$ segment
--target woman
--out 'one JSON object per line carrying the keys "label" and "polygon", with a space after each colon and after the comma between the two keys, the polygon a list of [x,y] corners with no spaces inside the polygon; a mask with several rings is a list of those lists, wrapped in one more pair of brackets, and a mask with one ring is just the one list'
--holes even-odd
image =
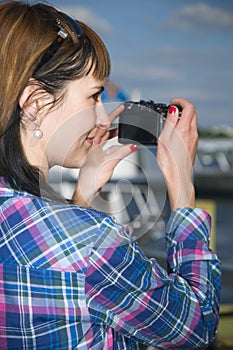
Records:
{"label": "woman", "polygon": [[[158,161],[166,181],[172,211],[168,219],[166,230],[168,257],[168,272],[164,271],[154,259],[147,259],[133,240],[128,236],[127,227],[120,225],[104,213],[91,209],[91,204],[103,185],[110,179],[114,168],[120,160],[138,149],[135,144],[103,147],[110,137],[109,126],[123,108],[119,107],[108,116],[100,100],[105,78],[109,75],[110,65],[108,53],[102,41],[88,26],[45,4],[30,5],[19,1],[8,1],[0,4],[0,67],[1,73],[0,126],[1,130],[0,187],[0,244],[1,288],[0,349],[57,349],[136,349],[142,343],[165,349],[198,349],[204,347],[214,339],[218,321],[220,279],[221,275],[220,264],[217,257],[209,248],[210,219],[207,213],[195,207],[195,195],[192,180],[192,170],[197,144],[197,118],[194,106],[184,99],[174,99],[171,104],[180,104],[184,112],[179,120],[177,107],[173,106],[169,109],[167,120],[158,144]],[[47,183],[49,168],[58,165],[80,169],[79,179],[71,203],[54,193]]]}

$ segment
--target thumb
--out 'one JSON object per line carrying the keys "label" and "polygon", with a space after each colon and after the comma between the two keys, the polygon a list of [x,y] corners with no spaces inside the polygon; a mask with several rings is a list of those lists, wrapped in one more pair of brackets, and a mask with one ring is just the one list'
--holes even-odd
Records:
{"label": "thumb", "polygon": [[167,117],[167,121],[168,121],[170,125],[175,127],[178,121],[179,117],[179,111],[178,107],[174,105],[170,105],[170,106],[168,110]]}
{"label": "thumb", "polygon": [[179,109],[174,105],[170,105],[169,109],[168,110],[167,117],[165,122],[164,127],[160,135],[159,140],[160,142],[164,142],[166,145],[166,142],[171,136],[173,132],[176,127],[179,120]]}

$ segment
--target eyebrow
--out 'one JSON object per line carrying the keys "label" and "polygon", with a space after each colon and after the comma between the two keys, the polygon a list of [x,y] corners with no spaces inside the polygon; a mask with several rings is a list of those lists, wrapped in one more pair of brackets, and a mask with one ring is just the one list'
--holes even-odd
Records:
{"label": "eyebrow", "polygon": [[91,88],[93,89],[97,89],[99,92],[103,92],[105,88],[104,88],[103,84],[102,86],[95,86]]}

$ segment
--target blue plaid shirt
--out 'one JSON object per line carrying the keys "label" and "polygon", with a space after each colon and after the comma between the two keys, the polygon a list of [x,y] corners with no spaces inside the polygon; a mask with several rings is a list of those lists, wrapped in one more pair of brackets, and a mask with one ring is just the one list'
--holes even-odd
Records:
{"label": "blue plaid shirt", "polygon": [[0,191],[0,349],[21,350],[69,350],[73,349],[86,350],[137,349],[140,342],[164,349],[199,349],[213,340],[218,322],[219,300],[221,276],[221,266],[216,254],[209,249],[210,216],[200,209],[184,208],[173,211],[168,219],[166,228],[168,263],[168,272],[161,268],[155,259],[148,259],[139,248],[136,241],[127,234],[127,227],[119,224],[106,214],[82,207],[47,201],[24,192],[17,192],[5,186],[3,181]]}

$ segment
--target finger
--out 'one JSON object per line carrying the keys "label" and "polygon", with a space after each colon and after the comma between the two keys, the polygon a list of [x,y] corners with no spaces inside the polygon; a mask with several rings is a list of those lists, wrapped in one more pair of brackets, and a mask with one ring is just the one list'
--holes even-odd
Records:
{"label": "finger", "polygon": [[191,104],[191,102],[186,99],[182,98],[174,98],[170,100],[171,104],[180,105],[183,109],[187,106]]}
{"label": "finger", "polygon": [[[114,127],[113,129],[109,128],[102,128],[98,126],[98,127],[94,141],[94,144],[102,143],[103,140],[105,140],[113,138],[118,135],[118,129]],[[124,109],[124,105],[120,105],[109,114],[108,117],[110,123],[113,122]]]}
{"label": "finger", "polygon": [[106,134],[108,139],[109,135],[109,132],[105,129],[100,129],[98,128],[96,132],[96,134],[93,141],[93,144],[96,145],[101,143],[103,139],[103,136],[104,138]]}
{"label": "finger", "polygon": [[125,108],[123,104],[120,105],[112,111],[110,112],[109,117],[110,122],[113,122],[119,115],[124,109]]}
{"label": "finger", "polygon": [[191,121],[191,126],[192,128],[196,128],[197,130],[198,126],[198,116],[196,112],[195,113]]}
{"label": "finger", "polygon": [[101,140],[100,143],[102,145],[107,142],[110,138],[110,132],[106,132],[105,135],[104,134]]}
{"label": "finger", "polygon": [[132,144],[130,145],[114,145],[110,147],[106,150],[106,154],[111,158],[115,158],[120,160],[126,157],[132,153],[136,152],[138,149],[137,145]]}
{"label": "finger", "polygon": [[170,137],[177,125],[179,118],[179,111],[177,107],[172,105],[171,105],[168,111],[167,116],[164,127],[160,135],[159,139],[165,141],[170,138]]}
{"label": "finger", "polygon": [[94,139],[93,144],[93,145],[102,144],[109,140],[114,138],[118,136],[118,129],[103,130],[99,129],[101,130],[98,130]]}
{"label": "finger", "polygon": [[135,145],[122,145],[124,146],[118,145],[114,145],[105,150],[104,153],[105,153],[104,162],[102,162],[101,170],[103,171],[103,167],[106,174],[107,173],[113,170],[118,164],[121,161],[133,152],[137,151],[137,146]]}
{"label": "finger", "polygon": [[175,103],[179,105],[183,108],[179,123],[178,122],[177,129],[181,135],[183,142],[185,142],[190,152],[192,159],[194,159],[194,156],[198,142],[198,135],[197,118],[197,114],[195,108],[195,106],[187,100],[185,99],[179,98],[181,99],[174,99],[170,102]]}
{"label": "finger", "polygon": [[168,122],[172,127],[176,127],[177,123],[179,119],[179,112],[178,108],[174,105],[171,105],[168,110],[167,117],[168,118],[166,118]]}
{"label": "finger", "polygon": [[184,128],[189,128],[191,125],[196,126],[197,124],[197,115],[195,110],[195,106],[189,101],[185,99],[181,98],[171,99],[171,103],[173,103],[181,106],[182,110],[179,126],[179,128],[186,127]]}

